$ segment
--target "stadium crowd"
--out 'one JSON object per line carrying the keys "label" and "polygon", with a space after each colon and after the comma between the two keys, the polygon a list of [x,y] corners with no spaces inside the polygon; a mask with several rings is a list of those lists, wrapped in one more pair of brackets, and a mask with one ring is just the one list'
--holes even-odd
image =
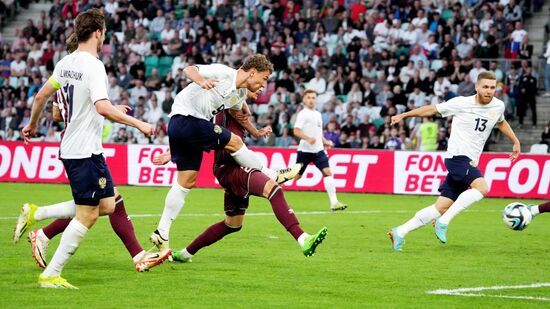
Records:
{"label": "stadium crowd", "polygon": [[[107,37],[101,56],[109,77],[109,97],[113,104],[129,105],[134,116],[156,125],[158,134],[151,139],[129,128],[105,122],[104,143],[168,144],[166,133],[168,117],[175,95],[188,84],[182,68],[195,64],[224,63],[236,69],[247,55],[261,53],[268,55],[274,65],[273,78],[256,103],[252,104],[254,121],[259,127],[271,125],[275,134],[267,139],[247,139],[248,145],[289,147],[297,144],[292,128],[305,89],[314,89],[318,94],[317,108],[322,114],[326,138],[332,141],[336,147],[351,148],[445,150],[450,127],[446,119],[413,119],[394,127],[389,126],[389,117],[406,110],[451,99],[456,96],[473,94],[477,75],[488,68],[497,74],[497,96],[507,103],[507,118],[518,117],[521,126],[527,108],[532,110],[532,123],[536,125],[535,98],[538,77],[532,66],[533,49],[522,23],[528,11],[539,9],[540,1],[414,1],[246,0],[242,1],[222,0],[205,1],[137,0],[54,0],[50,12],[43,12],[37,23],[30,19],[12,44],[2,43],[0,50],[0,138],[4,140],[20,140],[19,131],[28,123],[32,99],[51,73],[56,62],[66,54],[64,41],[73,31],[73,18],[81,11],[94,7],[102,8],[107,16]],[[38,140],[58,142],[64,125],[53,120],[50,104],[41,117]],[[550,41],[546,57],[550,71]]]}

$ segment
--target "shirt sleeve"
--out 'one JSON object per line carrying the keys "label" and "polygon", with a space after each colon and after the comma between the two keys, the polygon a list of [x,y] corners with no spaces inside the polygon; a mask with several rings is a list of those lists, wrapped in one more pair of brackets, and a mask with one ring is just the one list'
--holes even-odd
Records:
{"label": "shirt sleeve", "polygon": [[54,69],[53,73],[48,80],[48,81],[52,86],[54,89],[58,90],[61,88],[60,77],[59,66],[55,66]]}
{"label": "shirt sleeve", "polygon": [[97,68],[96,70],[93,70],[88,78],[88,86],[90,93],[90,97],[93,104],[100,100],[109,100],[107,89],[107,77],[104,65],[98,61]]}
{"label": "shirt sleeve", "polygon": [[300,112],[297,116],[294,127],[295,128],[303,129],[305,122],[305,118],[304,113]]}
{"label": "shirt sleeve", "polygon": [[243,104],[246,100],[247,99],[248,91],[246,88],[241,88],[236,91],[238,92],[236,96],[237,100],[237,101],[233,106],[232,104],[229,108],[233,110],[241,110],[243,106]]}
{"label": "shirt sleeve", "polygon": [[199,73],[203,78],[208,79],[223,79],[229,77],[235,70],[227,66],[220,64],[211,64],[209,65],[196,65],[199,71]]}
{"label": "shirt sleeve", "polygon": [[461,110],[461,105],[459,100],[456,99],[459,97],[457,97],[443,103],[437,104],[435,106],[438,112],[444,117],[446,117],[454,115],[459,111]]}

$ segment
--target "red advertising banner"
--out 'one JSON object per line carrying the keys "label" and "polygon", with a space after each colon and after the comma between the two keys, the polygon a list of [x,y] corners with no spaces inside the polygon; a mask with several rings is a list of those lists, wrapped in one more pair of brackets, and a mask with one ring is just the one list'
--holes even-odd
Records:
{"label": "red advertising banner", "polygon": [[[62,162],[58,159],[59,149],[58,144],[50,143],[30,143],[28,146],[21,142],[0,142],[0,182],[28,182],[51,183],[68,183]],[[115,184],[127,184],[128,180],[127,145],[104,145],[104,154],[109,165]]]}
{"label": "red advertising banner", "polygon": [[[388,193],[437,195],[439,186],[446,176],[446,169],[444,163],[444,153],[439,152],[371,151],[337,149],[328,151],[331,168],[338,192]],[[513,164],[506,154],[487,153],[482,155],[479,165],[490,188],[489,196],[498,197],[512,197],[548,199],[550,195],[550,155],[530,155],[524,154]],[[18,142],[0,142],[0,182],[28,182],[63,183],[67,182],[62,163],[58,158],[58,144],[32,143],[28,146]],[[152,157],[167,150],[168,146],[146,145],[104,145],[105,155],[116,184],[126,184],[144,186],[169,186],[175,181],[177,173],[175,165],[171,163],[164,166],[156,166],[152,164]],[[296,162],[296,149],[266,148],[254,148],[264,165],[274,169],[284,168]],[[286,190],[324,190],[322,173],[310,164],[300,180],[287,182],[284,186]],[[213,152],[205,153],[197,182],[197,187],[219,187],[212,172]]]}
{"label": "red advertising banner", "polygon": [[[548,199],[550,195],[550,155],[536,155],[522,154],[516,162],[511,162],[508,154],[485,153],[480,158],[479,167],[483,173],[490,190],[488,196],[493,197],[515,197]],[[403,194],[438,194],[437,190],[440,184],[445,178],[447,171],[444,164],[444,153],[418,152],[395,152],[394,193]]]}

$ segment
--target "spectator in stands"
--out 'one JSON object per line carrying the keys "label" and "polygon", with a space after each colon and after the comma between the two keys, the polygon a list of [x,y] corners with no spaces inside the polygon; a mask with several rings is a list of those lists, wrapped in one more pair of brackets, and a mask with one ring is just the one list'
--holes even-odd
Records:
{"label": "spectator in stands", "polygon": [[550,97],[550,39],[549,39],[546,45],[546,49],[544,55],[546,59],[545,66],[545,78],[544,82],[545,88],[546,93],[545,91],[544,97]]}
{"label": "spectator in stands", "polygon": [[521,94],[517,103],[517,110],[519,121],[520,128],[524,127],[523,126],[523,119],[526,113],[527,108],[531,108],[532,120],[533,126],[535,127],[537,123],[536,101],[537,87],[537,82],[536,78],[532,76],[531,71],[531,67],[526,67],[524,72],[519,81],[519,89]]}
{"label": "spectator in stands", "polygon": [[538,143],[542,144],[546,144],[550,146],[550,120],[547,125],[544,129],[541,135],[541,141]]}

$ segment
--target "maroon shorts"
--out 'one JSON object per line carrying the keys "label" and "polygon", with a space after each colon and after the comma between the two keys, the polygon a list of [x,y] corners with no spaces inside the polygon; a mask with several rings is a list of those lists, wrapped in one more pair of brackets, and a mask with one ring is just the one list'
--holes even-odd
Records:
{"label": "maroon shorts", "polygon": [[246,168],[231,164],[223,164],[225,165],[216,166],[214,170],[214,174],[222,187],[225,189],[224,204],[224,212],[229,216],[243,215],[248,207],[249,201],[248,197],[251,195],[262,196],[265,185],[270,180],[267,176],[257,169]]}

